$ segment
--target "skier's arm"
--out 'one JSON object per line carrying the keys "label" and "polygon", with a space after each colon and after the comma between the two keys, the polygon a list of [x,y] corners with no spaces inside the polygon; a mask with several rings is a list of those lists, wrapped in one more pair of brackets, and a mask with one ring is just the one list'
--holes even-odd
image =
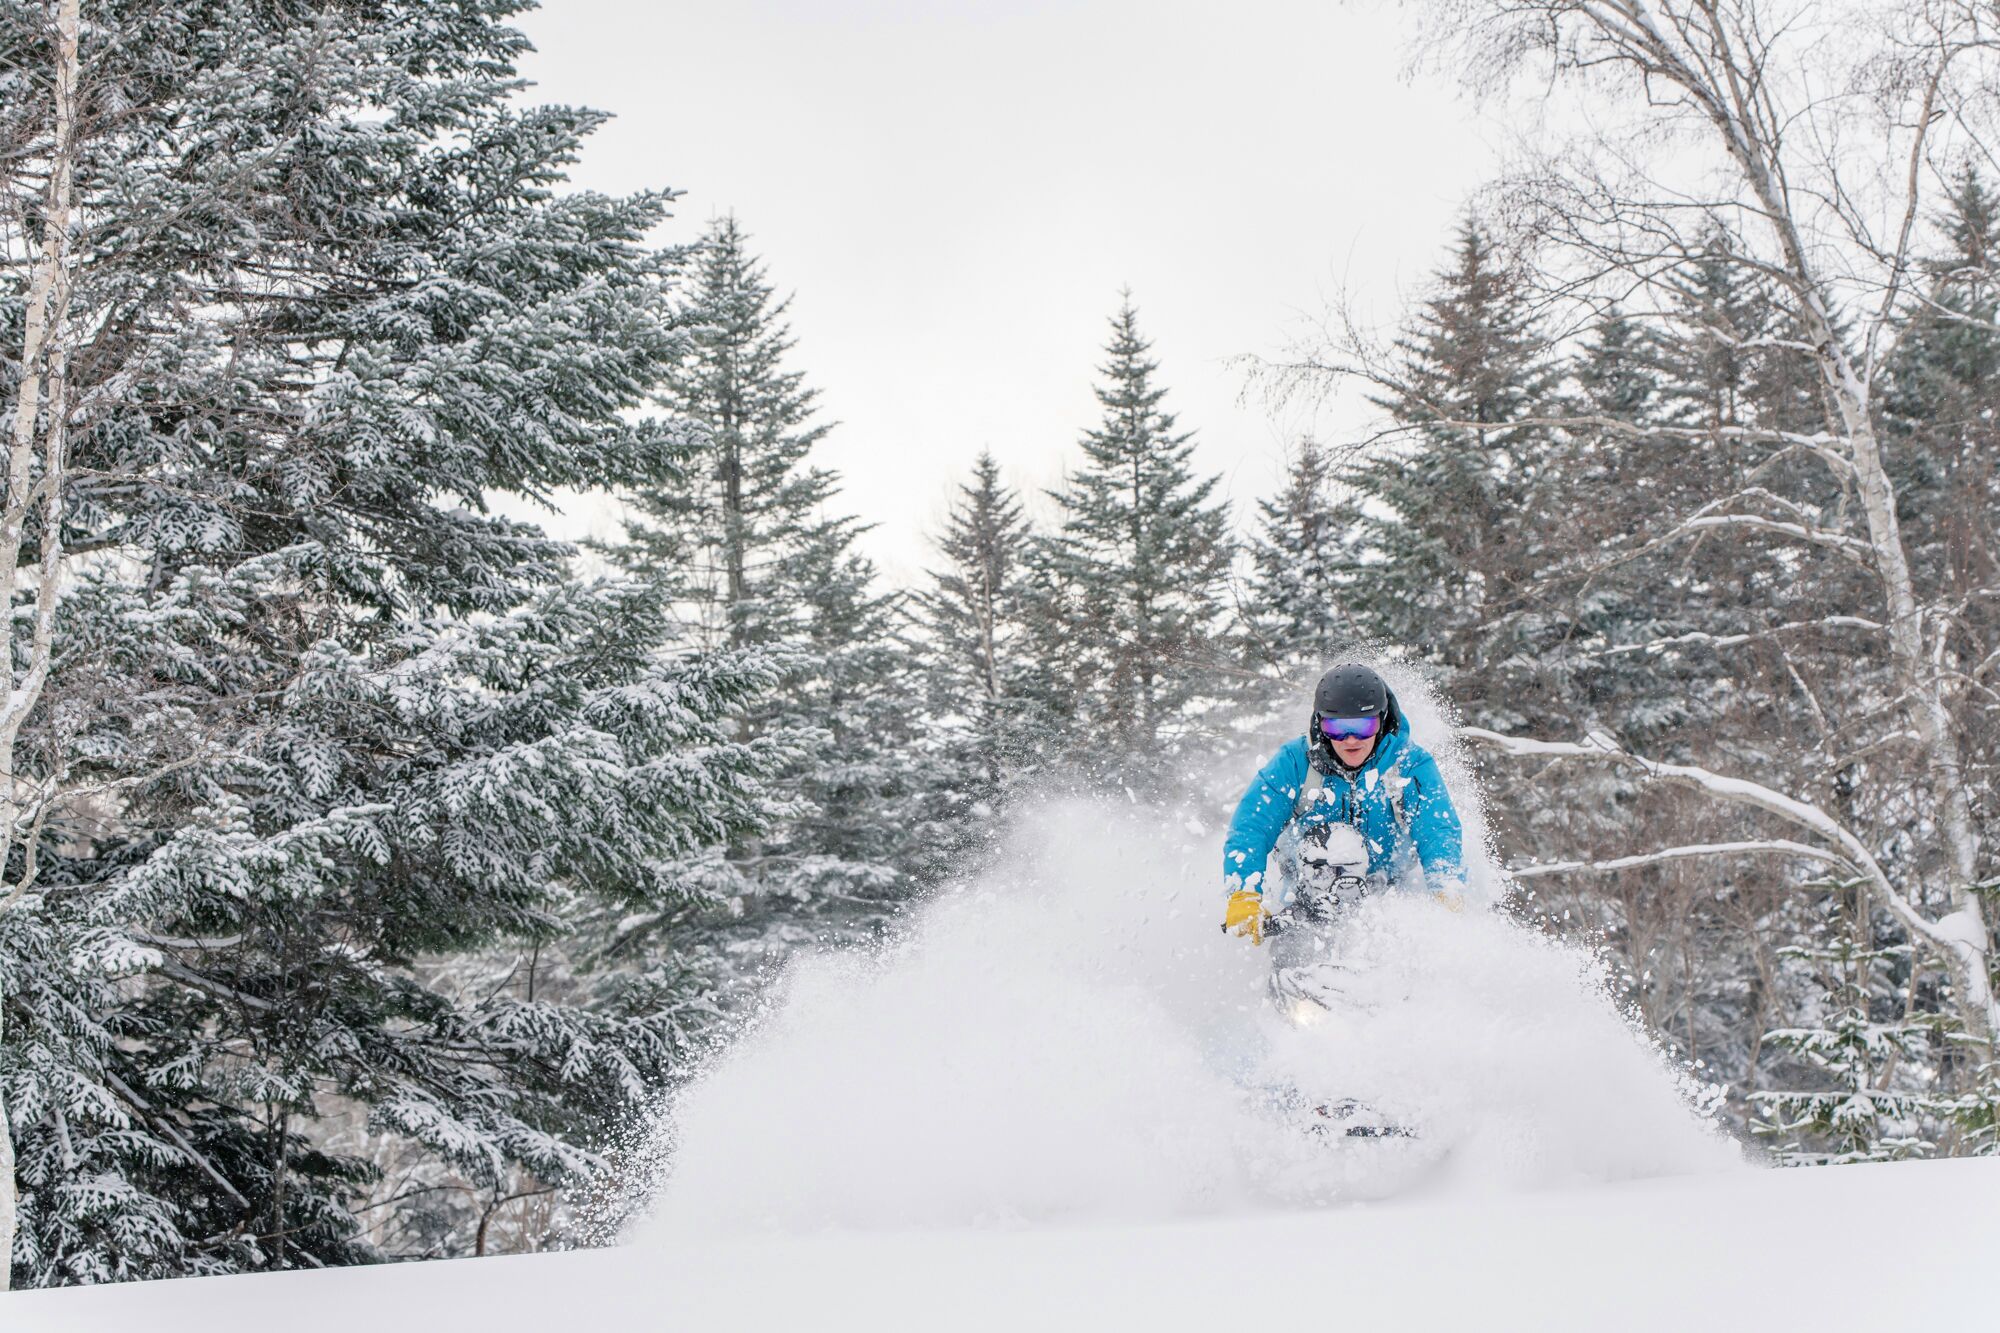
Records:
{"label": "skier's arm", "polygon": [[1461,823],[1434,758],[1423,752],[1415,763],[1406,767],[1405,806],[1410,822],[1412,840],[1429,887],[1437,892],[1456,895],[1463,892],[1466,877]]}
{"label": "skier's arm", "polygon": [[1224,883],[1230,891],[1246,890],[1261,893],[1265,864],[1292,814],[1304,775],[1304,746],[1296,744],[1283,747],[1259,772],[1238,804],[1224,843]]}

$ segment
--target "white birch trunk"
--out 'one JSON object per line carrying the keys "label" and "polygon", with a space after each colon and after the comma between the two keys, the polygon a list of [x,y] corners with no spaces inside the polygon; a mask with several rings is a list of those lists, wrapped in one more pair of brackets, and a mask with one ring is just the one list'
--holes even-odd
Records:
{"label": "white birch trunk", "polygon": [[[28,293],[19,394],[15,404],[6,473],[4,507],[0,507],[0,610],[10,610],[6,694],[0,705],[0,774],[11,775],[0,781],[0,871],[22,830],[46,798],[37,787],[15,776],[15,747],[22,725],[39,700],[52,657],[54,616],[61,574],[61,526],[67,404],[67,348],[64,341],[68,295],[78,57],[79,0],[56,0],[53,127],[44,225]],[[25,664],[16,672],[11,610],[20,584],[20,553],[29,514],[39,501],[42,520],[32,636]],[[17,1217],[15,1163],[4,1085],[0,1083],[0,1291],[9,1287]],[[33,881],[35,861],[31,827],[18,882],[0,886],[0,911],[14,907]]]}

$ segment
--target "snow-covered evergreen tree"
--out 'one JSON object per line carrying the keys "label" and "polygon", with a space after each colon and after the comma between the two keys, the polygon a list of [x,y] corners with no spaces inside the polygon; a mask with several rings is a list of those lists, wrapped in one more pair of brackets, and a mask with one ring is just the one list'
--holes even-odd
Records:
{"label": "snow-covered evergreen tree", "polygon": [[625,490],[634,511],[610,556],[673,600],[692,643],[775,652],[787,667],[779,684],[744,710],[742,730],[782,755],[780,777],[792,803],[783,820],[740,837],[714,869],[718,886],[745,914],[724,936],[747,956],[737,971],[757,973],[789,949],[827,932],[874,929],[908,894],[922,851],[908,835],[929,760],[914,731],[921,712],[914,660],[897,632],[897,598],[878,591],[873,567],[854,547],[863,525],[828,513],[839,482],[811,456],[829,427],[815,420],[815,393],[786,361],[793,346],[785,315],[788,302],[777,297],[739,222],[727,215],[710,225],[695,253],[688,293],[676,316],[688,339],[662,387],[661,401],[700,435],[685,478]]}
{"label": "snow-covered evergreen tree", "polygon": [[[1980,172],[1967,168],[1952,185],[1934,222],[1936,238],[1891,363],[1883,397],[1885,430],[1892,440],[1899,516],[1914,566],[1949,598],[1966,663],[1979,654],[1973,645],[2000,642],[2000,604],[1988,592],[2000,583],[2000,555],[1989,537],[2000,517],[2000,422],[1996,422],[1993,387],[2000,362],[2000,202]],[[2000,1153],[2000,1062],[1947,1023],[1937,1055],[1940,1097],[1952,1126],[1950,1148],[1959,1152]],[[2000,818],[2000,728],[1990,726],[1991,708],[1969,700],[1961,715],[1966,797],[1984,827]],[[1946,998],[1934,990],[1919,997],[1936,1006]],[[1900,801],[1886,813],[1903,813]]]}
{"label": "snow-covered evergreen tree", "polygon": [[[55,668],[20,751],[49,799],[27,833],[39,878],[0,924],[1,1061],[23,1194],[13,1273],[35,1284],[345,1262],[372,1257],[353,1210],[373,1167],[326,1147],[329,1121],[354,1117],[453,1168],[464,1188],[489,1191],[524,1172],[553,1185],[589,1175],[595,1141],[644,1107],[689,1040],[687,998],[629,988],[588,1009],[529,995],[516,977],[465,992],[442,981],[436,958],[552,939],[611,904],[654,913],[708,896],[680,867],[762,819],[773,743],[736,734],[734,719],[775,685],[774,667],[755,652],[664,658],[665,601],[642,585],[571,580],[565,547],[485,509],[488,494],[662,481],[688,445],[675,422],[632,415],[681,354],[671,290],[680,259],[646,244],[669,199],[559,189],[596,114],[514,105],[512,4],[387,2],[369,7],[101,7],[83,27],[78,255],[70,297],[68,550]],[[39,4],[0,5],[0,47],[29,56],[50,40]],[[17,329],[29,282],[11,251],[0,268],[0,325]],[[0,138],[32,142],[37,99],[0,97]]]}
{"label": "snow-covered evergreen tree", "polygon": [[696,426],[704,437],[687,482],[635,489],[626,495],[634,512],[614,553],[619,562],[670,592],[700,642],[709,646],[771,645],[795,639],[804,631],[803,608],[796,590],[801,571],[829,539],[838,547],[852,533],[820,531],[820,513],[836,491],[836,477],[811,463],[811,454],[830,427],[814,420],[816,393],[805,384],[804,372],[785,366],[793,344],[785,319],[790,300],[777,298],[737,219],[728,214],[711,223],[695,253],[687,298],[677,317],[687,335],[686,353],[673,361],[661,397],[678,419]]}
{"label": "snow-covered evergreen tree", "polygon": [[943,566],[930,574],[931,586],[914,596],[911,609],[921,638],[929,726],[940,748],[940,814],[974,836],[992,827],[1007,784],[1025,772],[1036,749],[1028,686],[1036,671],[1027,653],[1024,613],[1026,561],[1031,534],[1018,496],[1001,481],[999,465],[989,451],[980,453],[969,481],[960,485],[936,544]]}
{"label": "snow-covered evergreen tree", "polygon": [[[1653,457],[1634,460],[1652,481],[1646,505],[1619,506],[1636,520],[1628,528],[1649,540],[1702,513],[1717,497],[1779,485],[1838,504],[1810,467],[1786,458],[1778,444],[1742,433],[1759,430],[1817,430],[1822,422],[1812,368],[1795,348],[1796,338],[1767,280],[1742,264],[1740,242],[1718,227],[1706,235],[1703,249],[1668,276],[1669,305],[1655,339],[1661,378],[1657,422],[1704,433],[1658,444]],[[1678,742],[1664,734],[1696,717],[1730,717],[1729,734],[1748,736],[1803,724],[1801,697],[1768,643],[1719,652],[1702,640],[1755,636],[1775,624],[1812,622],[1852,587],[1845,564],[1831,553],[1803,553],[1803,563],[1744,561],[1729,544],[1696,542],[1636,562],[1635,573],[1652,584],[1659,621],[1653,639],[1694,638],[1643,659],[1657,673],[1651,714],[1633,721],[1671,746]]]}
{"label": "snow-covered evergreen tree", "polygon": [[892,917],[916,887],[914,873],[933,864],[920,827],[931,813],[927,796],[934,757],[922,732],[922,684],[913,650],[902,633],[902,597],[882,590],[874,564],[853,548],[862,525],[841,517],[811,524],[794,565],[803,632],[792,644],[799,667],[784,679],[765,725],[769,737],[783,748],[809,810],[782,827],[768,853],[787,862],[786,885],[795,898],[815,907],[815,931],[871,932]]}
{"label": "snow-covered evergreen tree", "polygon": [[0,287],[0,322],[11,357],[4,376],[13,398],[5,414],[9,427],[0,502],[0,606],[7,614],[0,664],[0,1292],[10,1287],[20,1211],[12,1122],[16,1099],[6,1077],[5,1045],[9,991],[34,986],[30,970],[13,964],[38,955],[43,965],[60,951],[48,949],[50,929],[28,898],[40,871],[39,833],[53,804],[63,795],[61,779],[38,771],[22,744],[24,729],[42,704],[60,646],[54,631],[63,591],[71,416],[70,359],[81,336],[71,310],[77,241],[75,176],[81,153],[81,8],[77,0],[58,0],[46,10],[40,50],[20,50],[7,64],[27,113],[10,116],[0,145],[19,228],[3,243],[13,252],[15,287]]}
{"label": "snow-covered evergreen tree", "polygon": [[1808,970],[1818,991],[1811,1008],[1816,1022],[1772,1031],[1766,1039],[1774,1050],[1792,1056],[1815,1086],[1760,1091],[1751,1098],[1761,1117],[1752,1128],[1776,1143],[1779,1159],[1789,1164],[1848,1163],[1928,1156],[1935,1152],[1939,1104],[1926,1059],[1937,1024],[1935,1015],[1909,1012],[1896,989],[1894,971],[1907,972],[1912,956],[1908,945],[1856,940],[1852,924],[1843,923],[1834,939],[1783,947],[1777,955]]}
{"label": "snow-covered evergreen tree", "polygon": [[1500,259],[1483,228],[1470,220],[1460,227],[1450,266],[1439,275],[1439,292],[1423,305],[1398,348],[1401,359],[1395,392],[1381,402],[1403,430],[1392,447],[1374,453],[1354,468],[1354,573],[1347,596],[1355,614],[1372,633],[1453,671],[1454,697],[1476,717],[1507,726],[1530,709],[1520,677],[1526,647],[1546,632],[1522,588],[1559,539],[1539,505],[1537,487],[1548,452],[1547,431],[1517,424],[1545,409],[1552,387],[1552,350],[1531,316],[1524,281]]}
{"label": "snow-covered evergreen tree", "polygon": [[[1940,246],[1926,261],[1926,281],[1913,303],[1908,326],[1899,340],[1884,399],[1884,415],[1897,440],[1898,492],[1914,559],[1931,575],[1956,586],[1961,595],[1992,583],[1995,557],[1988,546],[1963,535],[1995,507],[2000,491],[1989,462],[1999,441],[1990,406],[1990,386],[2000,369],[2000,275],[1994,267],[2000,250],[2000,204],[1979,172],[1967,171],[1958,180],[1937,223]],[[1967,604],[1967,612],[1979,616],[1988,609]]]}
{"label": "snow-covered evergreen tree", "polygon": [[1059,527],[1036,547],[1031,616],[1035,651],[1047,674],[1039,689],[1041,706],[1059,720],[1076,752],[1139,782],[1155,778],[1158,747],[1193,728],[1205,700],[1214,698],[1216,670],[1228,661],[1221,633],[1231,548],[1225,507],[1210,500],[1218,480],[1193,471],[1191,435],[1177,430],[1174,416],[1162,408],[1165,395],[1129,298],[1114,317],[1097,395],[1104,415],[1081,441],[1085,461],[1052,496],[1060,507]]}
{"label": "snow-covered evergreen tree", "polygon": [[1288,456],[1283,487],[1275,497],[1258,501],[1258,526],[1247,547],[1251,562],[1239,609],[1248,660],[1260,666],[1279,669],[1334,661],[1361,633],[1347,605],[1346,563],[1351,553],[1341,540],[1344,512],[1354,502],[1339,478],[1340,461],[1334,452],[1308,437]]}

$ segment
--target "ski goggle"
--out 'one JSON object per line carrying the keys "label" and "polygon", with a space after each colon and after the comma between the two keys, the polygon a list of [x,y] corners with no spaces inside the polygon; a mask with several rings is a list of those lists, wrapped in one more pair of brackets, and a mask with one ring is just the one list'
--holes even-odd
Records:
{"label": "ski goggle", "polygon": [[1377,735],[1381,725],[1380,717],[1365,717],[1343,718],[1326,717],[1321,719],[1320,728],[1326,737],[1333,740],[1354,739],[1369,739]]}

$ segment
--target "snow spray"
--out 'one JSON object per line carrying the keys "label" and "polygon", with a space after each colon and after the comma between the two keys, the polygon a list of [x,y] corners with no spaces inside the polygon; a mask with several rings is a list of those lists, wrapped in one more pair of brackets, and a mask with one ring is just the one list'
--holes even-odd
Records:
{"label": "snow spray", "polygon": [[[1405,1189],[1407,1177],[1388,1170],[1396,1144],[1328,1141],[1273,1110],[1273,1088],[1356,1098],[1412,1127],[1438,1167],[1422,1178],[1427,1191],[1504,1190],[1731,1169],[1737,1150],[1692,1109],[1692,1087],[1611,1001],[1602,964],[1592,953],[1539,935],[1480,905],[1455,913],[1424,894],[1386,893],[1368,901],[1343,938],[1359,965],[1354,1009],[1307,1028],[1288,1024],[1267,1001],[1264,951],[1220,932],[1220,830],[1189,814],[1118,803],[1051,800],[1023,811],[994,867],[926,904],[900,939],[876,953],[808,956],[792,964],[766,1017],[678,1100],[662,1133],[673,1145],[653,1216],[635,1229],[639,1244],[734,1230],[1021,1225],[1144,1220],[1349,1203]],[[1396,680],[1422,740],[1448,735],[1416,681]],[[1497,873],[1481,852],[1474,804],[1466,801],[1475,899],[1492,899]],[[1471,787],[1457,756],[1439,753],[1455,793]]]}

